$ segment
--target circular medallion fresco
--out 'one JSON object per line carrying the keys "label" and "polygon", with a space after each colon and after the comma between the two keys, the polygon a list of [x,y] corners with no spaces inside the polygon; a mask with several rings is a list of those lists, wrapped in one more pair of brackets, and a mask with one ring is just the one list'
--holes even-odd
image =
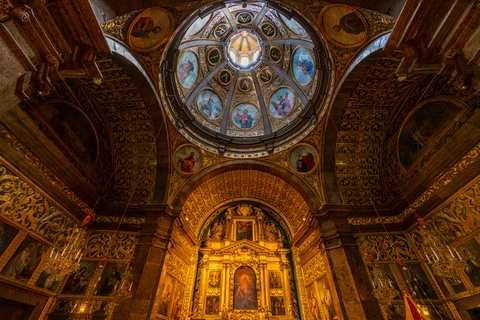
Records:
{"label": "circular medallion fresco", "polygon": [[258,109],[254,105],[250,104],[240,104],[235,107],[232,112],[232,118],[233,122],[238,128],[243,129],[250,129],[254,127],[258,123],[260,115]]}
{"label": "circular medallion fresco", "polygon": [[301,144],[294,147],[291,152],[289,157],[289,161],[292,169],[300,173],[305,173],[309,172],[313,170],[317,162],[318,157],[316,151],[310,146],[305,144]]}
{"label": "circular medallion fresco", "polygon": [[288,88],[282,88],[274,92],[274,93],[270,99],[269,106],[269,110],[271,115],[276,118],[283,118],[287,116],[292,110],[295,104],[295,100],[294,93]]}
{"label": "circular medallion fresco", "polygon": [[[314,128],[308,119],[313,104],[317,115],[323,113],[325,97],[319,92],[329,92],[330,70],[319,66],[330,63],[324,45],[318,45],[322,41],[317,31],[292,9],[272,8],[263,2],[253,2],[243,3],[226,0],[226,8],[220,9],[209,5],[199,10],[206,18],[194,18],[176,33],[165,54],[167,70],[176,70],[161,78],[164,104],[171,109],[167,114],[173,123],[183,123],[182,135],[211,152],[222,153],[234,157],[231,153],[247,153],[255,157],[267,155],[264,136],[276,134],[275,149],[282,150],[293,143],[297,143],[303,133]],[[189,121],[180,121],[179,116],[187,114]],[[228,141],[228,145],[222,146],[223,141]]]}
{"label": "circular medallion fresco", "polygon": [[321,25],[326,36],[335,43],[345,47],[358,45],[366,41],[368,34],[368,24],[366,20],[360,12],[352,7],[340,4],[333,4],[324,8],[320,14],[319,18],[321,22],[320,25]]}
{"label": "circular medallion fresco", "polygon": [[173,17],[171,13],[166,10],[159,7],[150,8],[137,15],[130,25],[127,31],[127,39],[128,43],[134,50],[141,51],[149,51],[161,45],[173,31]]}
{"label": "circular medallion fresco", "polygon": [[177,76],[180,83],[183,87],[190,88],[195,83],[198,77],[198,60],[195,54],[191,51],[187,51],[182,54],[178,62],[177,67]]}
{"label": "circular medallion fresco", "polygon": [[210,119],[215,119],[219,118],[222,114],[223,110],[222,103],[220,99],[217,94],[210,90],[205,90],[200,92],[197,98],[197,106],[199,111],[205,118]]}
{"label": "circular medallion fresco", "polygon": [[294,55],[292,64],[294,76],[298,83],[302,85],[307,85],[313,79],[315,72],[315,66],[312,55],[308,49],[301,47],[296,50]]}
{"label": "circular medallion fresco", "polygon": [[200,153],[198,149],[192,145],[183,145],[178,148],[175,152],[173,161],[176,169],[180,172],[185,174],[189,174],[194,172],[198,169],[201,164],[201,157]]}

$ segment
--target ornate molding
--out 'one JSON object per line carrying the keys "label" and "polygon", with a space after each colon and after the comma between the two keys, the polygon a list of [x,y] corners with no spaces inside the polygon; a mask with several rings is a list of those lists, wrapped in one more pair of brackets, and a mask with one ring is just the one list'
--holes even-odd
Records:
{"label": "ornate molding", "polygon": [[464,171],[469,167],[479,161],[480,148],[480,144],[478,144],[469,152],[447,172],[439,177],[436,182],[414,201],[401,213],[397,216],[362,218],[349,218],[348,222],[353,225],[365,225],[382,224],[400,223],[406,220],[406,218],[413,214],[440,189],[452,182],[455,177]]}

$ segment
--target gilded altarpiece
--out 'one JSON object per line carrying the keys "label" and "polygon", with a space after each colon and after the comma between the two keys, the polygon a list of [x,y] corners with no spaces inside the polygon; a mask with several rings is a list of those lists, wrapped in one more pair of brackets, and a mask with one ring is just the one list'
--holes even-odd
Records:
{"label": "gilded altarpiece", "polygon": [[246,319],[268,319],[273,316],[282,319],[298,318],[298,310],[295,284],[292,278],[292,273],[288,241],[290,237],[276,220],[261,206],[256,203],[249,203],[236,202],[221,210],[217,210],[206,222],[200,233],[202,244],[200,250],[201,258],[198,266],[195,296],[193,306],[193,311],[199,313],[198,317],[209,319],[219,318],[235,320]]}

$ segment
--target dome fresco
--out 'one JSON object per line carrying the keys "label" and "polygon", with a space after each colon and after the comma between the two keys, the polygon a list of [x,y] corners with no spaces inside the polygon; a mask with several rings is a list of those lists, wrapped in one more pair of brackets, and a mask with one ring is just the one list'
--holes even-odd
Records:
{"label": "dome fresco", "polygon": [[329,80],[329,63],[324,45],[316,31],[301,17],[282,7],[271,7],[262,2],[253,2],[244,6],[240,3],[227,3],[226,8],[212,9],[207,8],[187,21],[171,43],[167,53],[167,68],[175,72],[169,74],[172,83],[164,79],[165,94],[176,98],[167,101],[168,108],[167,112],[173,122],[186,130],[181,132],[198,145],[206,150],[235,157],[242,153],[252,157],[264,156],[273,151],[277,151],[288,142],[298,142],[300,134],[312,129],[313,121],[307,121],[321,113]]}

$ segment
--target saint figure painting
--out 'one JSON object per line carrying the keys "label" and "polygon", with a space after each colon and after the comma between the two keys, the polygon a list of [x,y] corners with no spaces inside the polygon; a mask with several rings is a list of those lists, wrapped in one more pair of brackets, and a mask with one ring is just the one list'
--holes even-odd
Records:
{"label": "saint figure painting", "polygon": [[290,163],[292,168],[296,171],[302,173],[306,173],[311,171],[315,167],[316,161],[316,154],[314,150],[310,147],[305,145],[299,145],[293,149],[290,155]]}
{"label": "saint figure painting", "polygon": [[201,159],[199,151],[193,146],[189,145],[185,145],[180,147],[175,154],[174,160],[177,169],[183,173],[191,173],[195,171],[199,167],[201,163]]}

